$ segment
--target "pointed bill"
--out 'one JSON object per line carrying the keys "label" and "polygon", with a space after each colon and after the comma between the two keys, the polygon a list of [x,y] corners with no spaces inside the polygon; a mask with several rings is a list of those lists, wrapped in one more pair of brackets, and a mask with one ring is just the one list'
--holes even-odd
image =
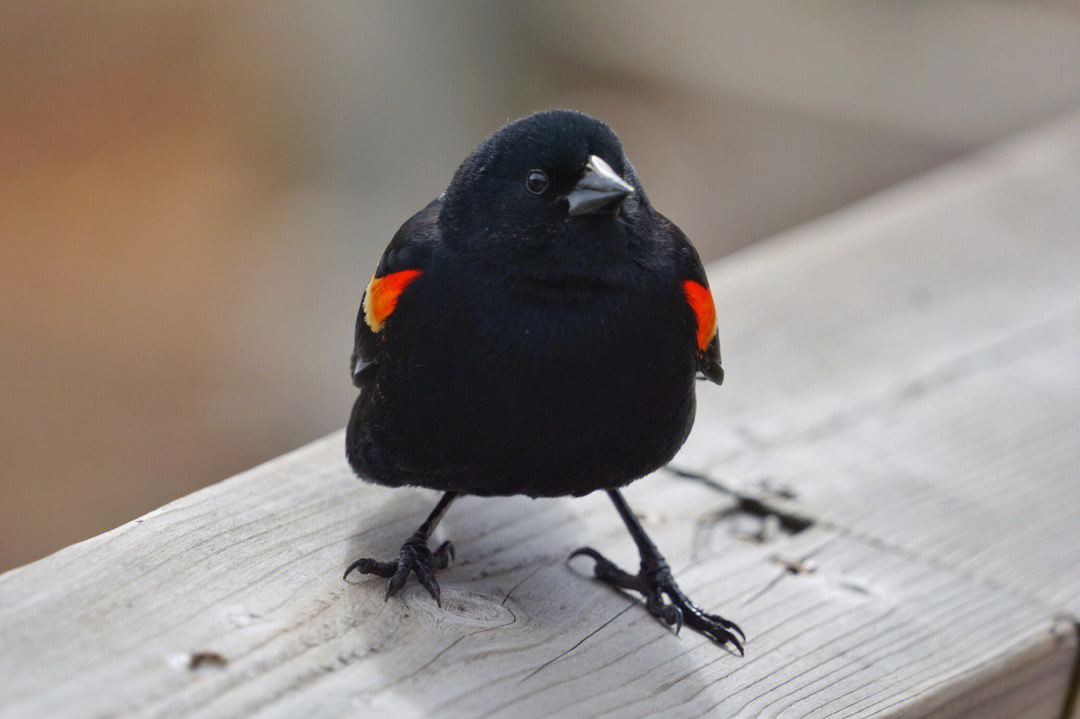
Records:
{"label": "pointed bill", "polygon": [[595,155],[591,155],[585,167],[584,174],[567,197],[570,215],[591,214],[614,210],[623,198],[634,192],[633,187],[619,176],[603,159]]}

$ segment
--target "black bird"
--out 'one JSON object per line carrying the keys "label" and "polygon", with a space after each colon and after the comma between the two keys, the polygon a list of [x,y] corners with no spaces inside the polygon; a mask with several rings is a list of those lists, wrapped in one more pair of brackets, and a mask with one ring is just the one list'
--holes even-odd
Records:
{"label": "black bird", "polygon": [[407,221],[393,237],[366,289],[357,322],[351,374],[361,393],[353,408],[346,435],[347,459],[361,478],[389,486],[421,486],[446,492],[430,516],[402,547],[396,561],[357,560],[346,570],[388,577],[387,599],[402,587],[412,572],[438,602],[441,594],[433,572],[446,566],[454,550],[448,541],[432,552],[427,546],[432,530],[458,495],[555,497],[607,490],[640,551],[640,572],[629,575],[589,547],[572,553],[593,557],[598,580],[643,594],[648,611],[677,630],[684,624],[742,652],[736,624],[695,607],[677,586],[667,564],[617,489],[665,465],[687,439],[695,413],[695,377],[698,372],[719,385],[723,378],[713,301],[699,256],[682,231],[652,207],[614,132],[604,123],[575,111],[547,111],[513,122],[494,133],[465,159],[445,192]]}

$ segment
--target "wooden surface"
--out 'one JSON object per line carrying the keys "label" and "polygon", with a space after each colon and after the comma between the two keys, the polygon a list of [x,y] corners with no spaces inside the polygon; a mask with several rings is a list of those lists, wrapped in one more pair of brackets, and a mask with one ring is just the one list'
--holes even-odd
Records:
{"label": "wooden surface", "polygon": [[809,226],[714,268],[712,281],[720,287],[725,364],[731,381],[704,402],[699,418],[711,431],[695,432],[677,464],[751,492],[765,478],[799,492],[794,507],[822,522],[869,536],[924,559],[1080,616],[1080,263],[1080,116],[1074,115],[1051,129],[1019,140]]}
{"label": "wooden surface", "polygon": [[740,622],[748,637],[746,657],[732,655],[688,631],[675,638],[633,601],[587,579],[588,562],[565,564],[569,550],[588,543],[631,567],[633,546],[604,496],[572,500],[466,499],[453,506],[440,530],[458,545],[458,560],[441,574],[442,610],[415,583],[385,604],[380,580],[341,581],[342,569],[359,554],[391,555],[436,501],[430,491],[381,489],[354,481],[344,461],[341,433],[159,509],[139,520],[0,577],[0,716],[394,716],[694,716],[1061,717],[1075,672],[1080,588],[1080,441],[1080,115],[725,260],[709,270],[719,303],[727,381],[721,389],[701,385],[698,426],[675,467],[633,485],[627,494],[693,599]]}

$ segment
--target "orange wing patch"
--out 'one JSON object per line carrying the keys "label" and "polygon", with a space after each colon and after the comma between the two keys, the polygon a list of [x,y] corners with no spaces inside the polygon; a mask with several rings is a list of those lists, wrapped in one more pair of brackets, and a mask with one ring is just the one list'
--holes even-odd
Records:
{"label": "orange wing patch", "polygon": [[695,315],[697,322],[697,342],[699,350],[705,352],[716,333],[716,312],[715,307],[710,289],[693,280],[686,280],[682,283],[685,296]]}
{"label": "orange wing patch", "polygon": [[373,277],[367,288],[363,302],[365,321],[374,332],[379,332],[382,328],[385,321],[395,309],[398,298],[407,286],[421,274],[420,270],[410,269],[389,274],[382,277]]}

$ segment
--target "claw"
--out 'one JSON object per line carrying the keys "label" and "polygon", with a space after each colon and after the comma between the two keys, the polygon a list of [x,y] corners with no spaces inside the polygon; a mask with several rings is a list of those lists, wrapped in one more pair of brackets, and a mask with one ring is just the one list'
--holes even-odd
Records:
{"label": "claw", "polygon": [[669,624],[673,624],[675,627],[674,631],[675,635],[678,635],[683,625],[683,613],[679,607],[671,606],[673,617],[674,621],[669,621]]}
{"label": "claw", "polygon": [[434,576],[434,570],[445,568],[454,556],[454,548],[450,542],[445,542],[433,553],[426,547],[426,535],[418,533],[403,543],[397,561],[383,562],[368,558],[361,558],[350,564],[345,573],[345,579],[354,571],[358,571],[362,574],[373,574],[388,578],[384,596],[385,601],[402,589],[407,582],[410,573],[415,574],[420,583],[441,607],[441,590]]}
{"label": "claw", "polygon": [[392,577],[397,570],[397,566],[396,562],[382,562],[368,558],[361,558],[349,565],[343,577],[344,580],[354,571],[358,571],[362,574],[374,574],[384,577]]}
{"label": "claw", "polygon": [[399,563],[398,569],[389,579],[384,596],[384,601],[388,601],[388,599],[399,591],[406,583],[410,568],[407,563]]}
{"label": "claw", "polygon": [[643,591],[639,577],[628,574],[598,552],[590,547],[583,547],[571,553],[567,561],[582,555],[592,558],[596,561],[593,569],[595,578],[620,587],[634,589],[638,591]]}
{"label": "claw", "polygon": [[[583,555],[595,559],[594,577],[619,589],[631,589],[641,594],[645,599],[645,605],[650,614],[674,629],[676,636],[685,624],[721,645],[730,643],[740,655],[744,655],[743,644],[745,636],[740,628],[732,622],[717,615],[704,612],[697,607],[683,594],[674,580],[667,564],[658,554],[650,554],[643,557],[641,571],[634,576],[619,568],[590,546],[576,549],[567,560]],[[665,595],[671,601],[665,602]]]}
{"label": "claw", "polygon": [[416,573],[419,582],[429,593],[436,600],[437,605],[441,607],[441,590],[432,573],[425,568],[421,567]]}
{"label": "claw", "polygon": [[609,561],[601,555],[601,554],[591,547],[582,547],[573,551],[568,557],[567,562],[578,556],[587,556],[593,558],[597,563]]}
{"label": "claw", "polygon": [[[746,640],[745,635],[739,626],[733,622],[725,618],[715,614],[700,611],[701,619],[704,623],[709,623],[719,625],[722,629],[724,634],[733,638],[736,632],[744,643]],[[683,601],[688,601],[683,597]]]}
{"label": "claw", "polygon": [[445,541],[439,546],[433,554],[433,563],[436,569],[442,569],[447,567],[450,561],[455,558],[455,553],[453,544],[449,541]]}
{"label": "claw", "polygon": [[711,614],[704,614],[709,620],[719,624],[732,633],[738,633],[744,643],[746,639],[745,635],[739,626],[733,622],[717,615]]}

